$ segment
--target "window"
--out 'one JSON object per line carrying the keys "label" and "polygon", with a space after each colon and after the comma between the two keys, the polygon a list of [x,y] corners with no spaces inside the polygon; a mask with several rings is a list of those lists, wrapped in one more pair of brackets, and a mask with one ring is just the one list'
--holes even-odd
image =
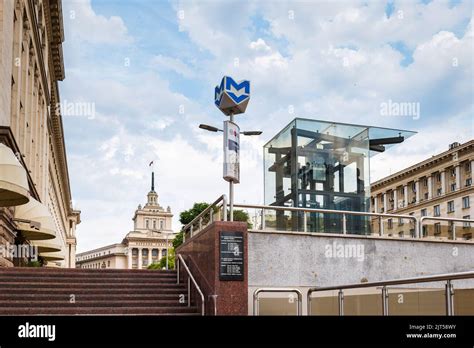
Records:
{"label": "window", "polygon": [[469,178],[467,179],[466,180],[465,186],[467,187],[470,187],[472,184],[472,180],[473,179]]}
{"label": "window", "polygon": [[471,170],[471,164],[472,163],[468,162],[465,164],[465,170],[466,172],[470,172]]}
{"label": "window", "polygon": [[451,191],[455,191],[456,189],[456,185],[457,184],[453,183],[451,185]]}
{"label": "window", "polygon": [[450,213],[454,212],[454,201],[448,201],[447,204],[447,212]]}
{"label": "window", "polygon": [[156,220],[153,220],[153,229],[156,229]]}
{"label": "window", "polygon": [[435,205],[434,208],[434,215],[435,217],[439,217],[440,215],[440,207],[439,205]]}
{"label": "window", "polygon": [[389,218],[391,219],[388,219],[388,228],[391,229],[393,228],[393,219]]}
{"label": "window", "polygon": [[399,218],[398,223],[399,226],[402,226],[404,224],[403,219],[404,218]]}
{"label": "window", "polygon": [[428,180],[429,179],[425,178],[423,180],[423,186],[426,187],[428,186]]}
{"label": "window", "polygon": [[413,182],[412,185],[412,191],[415,192],[416,192],[416,182]]}
{"label": "window", "polygon": [[468,196],[462,198],[462,207],[463,209],[471,207],[470,206],[470,197]]}
{"label": "window", "polygon": [[451,169],[451,176],[454,177],[456,176],[456,171],[453,167],[453,169]]}
{"label": "window", "polygon": [[164,221],[162,220],[160,220],[160,229],[163,230],[164,228]]}
{"label": "window", "polygon": [[425,193],[424,194],[424,198],[427,199],[428,199],[429,196],[427,192]]}
{"label": "window", "polygon": [[441,180],[441,173],[437,173],[436,176],[437,183],[438,182],[442,181]]}
{"label": "window", "polygon": [[[471,227],[470,222],[463,222],[463,228],[469,228]],[[468,220],[470,219],[470,215],[467,215],[462,217],[464,219],[468,219]]]}
{"label": "window", "polygon": [[441,234],[441,224],[439,223],[435,223],[434,226],[434,234],[437,235]]}
{"label": "window", "polygon": [[421,216],[427,216],[427,209],[422,209],[421,212]]}
{"label": "window", "polygon": [[425,237],[428,235],[428,227],[427,225],[423,225],[422,228],[422,236]]}
{"label": "window", "polygon": [[437,190],[437,194],[438,196],[442,195],[442,188],[438,188]]}
{"label": "window", "polygon": [[107,264],[108,264],[108,266],[109,268],[111,264],[110,259]]}
{"label": "window", "polygon": [[145,228],[148,229],[149,227],[149,220],[147,219],[145,219]]}

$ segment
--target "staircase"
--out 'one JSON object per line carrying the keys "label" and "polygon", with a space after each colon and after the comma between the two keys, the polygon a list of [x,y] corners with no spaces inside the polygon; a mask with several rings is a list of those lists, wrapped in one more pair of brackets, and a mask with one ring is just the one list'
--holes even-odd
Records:
{"label": "staircase", "polygon": [[73,269],[31,268],[0,268],[0,315],[200,315],[200,309],[194,305],[188,307],[187,300],[187,286],[182,283],[178,285],[176,271],[144,270]]}

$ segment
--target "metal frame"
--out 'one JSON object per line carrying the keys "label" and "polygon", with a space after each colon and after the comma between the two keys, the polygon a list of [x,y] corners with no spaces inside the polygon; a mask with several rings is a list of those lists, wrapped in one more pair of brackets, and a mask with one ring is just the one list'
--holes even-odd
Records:
{"label": "metal frame", "polygon": [[[401,218],[414,220],[415,224],[415,235],[420,239],[418,228],[418,220],[415,216],[409,215],[392,214],[382,213],[363,212],[353,211],[338,210],[315,208],[303,208],[295,207],[275,206],[261,205],[239,204],[234,204],[234,207],[243,208],[259,209],[262,210],[262,222],[264,222],[265,210],[289,211],[300,212],[314,212],[319,213],[338,214],[342,214],[343,228],[343,234],[347,234],[347,215],[366,216],[374,216],[379,217],[380,221],[384,217],[390,218],[391,217]],[[381,226],[379,235],[383,237],[383,224],[379,224]],[[304,222],[303,232],[307,232],[307,226]],[[307,218],[305,213],[303,217],[305,223]],[[462,220],[465,221],[470,221],[468,220]]]}
{"label": "metal frame", "polygon": [[204,295],[193,276],[186,263],[180,253],[176,256],[178,257],[177,274],[177,284],[179,284],[179,269],[180,269],[179,265],[182,263],[188,275],[188,307],[192,306],[191,305],[191,297],[190,299],[191,291],[191,281],[192,281],[201,298],[201,315],[204,316],[205,314],[205,302]]}
{"label": "metal frame", "polygon": [[372,282],[368,283],[357,283],[353,284],[327,287],[318,287],[310,288],[307,293],[307,315],[311,315],[311,296],[313,292],[329,291],[334,290],[339,290],[339,314],[343,316],[343,311],[344,297],[340,295],[344,289],[350,289],[374,287],[381,287],[382,299],[382,307],[383,315],[388,315],[388,290],[387,286],[394,285],[401,285],[423,283],[441,281],[446,281],[446,292],[445,296],[446,302],[446,315],[450,316],[454,315],[454,292],[452,282],[453,280],[468,279],[474,278],[474,271],[469,271],[465,272],[453,273],[409,278],[393,280]]}
{"label": "metal frame", "polygon": [[253,315],[258,317],[259,313],[259,294],[264,292],[279,293],[285,292],[296,293],[297,295],[297,315],[300,316],[302,315],[302,294],[300,290],[296,288],[259,288],[254,291],[253,296]]}
{"label": "metal frame", "polygon": [[[191,238],[195,234],[199,233],[202,229],[204,227],[202,223],[203,221],[203,217],[207,214],[209,214],[209,222],[212,223],[213,221],[214,208],[222,207],[223,211],[223,216],[222,221],[227,221],[227,199],[226,194],[222,195],[198,215],[189,223],[183,228],[183,244],[185,241],[185,234],[189,231]],[[199,228],[195,233],[193,228],[195,223],[199,223]],[[218,204],[222,201],[222,205]]]}
{"label": "metal frame", "polygon": [[[451,218],[443,217],[438,217],[424,216],[420,218],[419,223],[419,230],[420,234],[422,234],[423,226],[425,221],[427,220],[438,221],[459,222],[463,222],[474,223],[474,219]],[[456,241],[456,230],[454,222],[452,225],[453,230],[452,231],[452,239]]]}

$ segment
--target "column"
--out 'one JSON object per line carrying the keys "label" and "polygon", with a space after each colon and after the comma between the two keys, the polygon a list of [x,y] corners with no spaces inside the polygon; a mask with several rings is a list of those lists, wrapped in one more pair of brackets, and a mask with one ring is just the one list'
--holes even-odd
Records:
{"label": "column", "polygon": [[431,199],[433,197],[432,193],[433,189],[432,184],[432,175],[429,175],[427,179],[428,193],[428,199]]}
{"label": "column", "polygon": [[70,252],[69,267],[72,268],[76,268],[76,257],[75,259],[76,251],[76,245],[71,243],[70,246]]}
{"label": "column", "polygon": [[162,253],[161,248],[156,249],[158,250],[158,260],[161,260],[163,256]]}
{"label": "column", "polygon": [[407,207],[408,205],[408,187],[406,183],[403,187],[404,193],[404,207]]}
{"label": "column", "polygon": [[148,265],[151,265],[152,263],[152,250],[150,247],[148,250]]}
{"label": "column", "polygon": [[416,203],[419,203],[420,201],[420,186],[418,178],[415,182],[415,191],[416,191],[415,193]]}
{"label": "column", "polygon": [[393,191],[393,197],[394,203],[393,208],[394,206],[393,210],[396,211],[398,207],[398,188],[395,188]]}
{"label": "column", "polygon": [[458,166],[455,166],[455,176],[456,190],[462,189],[461,188],[461,180],[460,165],[456,165]]}
{"label": "column", "polygon": [[127,256],[128,258],[128,269],[132,269],[132,257],[133,253],[132,252],[133,250],[134,249],[129,247],[128,250]]}
{"label": "column", "polygon": [[383,205],[384,213],[387,213],[387,193],[383,193]]}
{"label": "column", "polygon": [[446,192],[446,177],[445,173],[446,174],[444,170],[440,172],[441,178],[441,193],[443,196]]}
{"label": "column", "polygon": [[138,248],[138,269],[142,269],[142,248]]}
{"label": "column", "polygon": [[374,212],[377,213],[379,212],[378,207],[378,195],[375,195],[374,198]]}

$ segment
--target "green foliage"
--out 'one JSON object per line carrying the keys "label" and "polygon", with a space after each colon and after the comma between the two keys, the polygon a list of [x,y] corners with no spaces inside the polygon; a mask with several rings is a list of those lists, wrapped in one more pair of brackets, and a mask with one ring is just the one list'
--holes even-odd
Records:
{"label": "green foliage", "polygon": [[28,261],[27,266],[28,267],[42,267],[43,264],[42,263],[39,259],[38,261]]}
{"label": "green foliage", "polygon": [[180,213],[180,221],[183,225],[187,225],[189,223],[198,215],[203,211],[209,206],[209,204],[204,202],[200,202],[202,203],[194,203],[193,207],[191,209],[184,211]]}
{"label": "green foliage", "polygon": [[178,232],[175,237],[172,241],[173,247],[175,249],[179,247],[183,242],[183,235],[184,235],[183,231]]}
{"label": "green foliage", "polygon": [[[166,269],[166,256],[161,258],[161,260],[157,263],[153,263],[148,266],[147,269],[158,269],[156,270]],[[174,269],[175,267],[175,253],[174,248],[170,248],[172,249],[169,249],[168,263],[168,269]]]}
{"label": "green foliage", "polygon": [[247,224],[247,228],[252,228],[252,224],[249,221],[249,216],[247,212],[243,210],[234,210],[233,215],[233,220],[236,221],[246,222]]}

